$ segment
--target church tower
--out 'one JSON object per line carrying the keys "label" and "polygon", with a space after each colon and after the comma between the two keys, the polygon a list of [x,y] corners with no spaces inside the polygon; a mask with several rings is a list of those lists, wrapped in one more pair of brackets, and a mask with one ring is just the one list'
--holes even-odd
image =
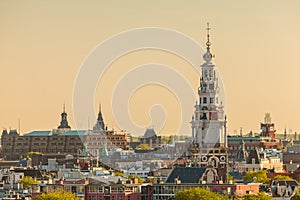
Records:
{"label": "church tower", "polygon": [[106,129],[103,118],[101,110],[101,104],[99,107],[99,111],[97,121],[94,127],[93,128],[93,132],[98,133],[103,132],[105,129],[106,131]]}
{"label": "church tower", "polygon": [[223,103],[220,97],[220,92],[218,75],[216,71],[216,66],[212,63],[213,57],[211,52],[210,31],[209,23],[207,26],[207,33],[206,52],[203,56],[204,62],[201,66],[201,70],[200,85],[198,89],[199,100],[196,102],[194,115],[192,117],[191,125],[193,142],[192,146],[189,150],[191,153],[192,165],[200,167],[206,167],[206,171],[204,176],[205,182],[210,183],[217,181],[226,181],[227,177],[227,165],[228,161],[227,146],[226,123],[226,118],[224,111]]}

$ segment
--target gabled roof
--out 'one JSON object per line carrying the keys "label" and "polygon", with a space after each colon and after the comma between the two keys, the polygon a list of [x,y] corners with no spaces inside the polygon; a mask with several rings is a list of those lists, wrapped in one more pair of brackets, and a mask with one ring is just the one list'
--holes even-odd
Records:
{"label": "gabled roof", "polygon": [[182,183],[199,183],[206,169],[207,168],[191,167],[178,167],[178,166],[174,168],[168,177],[166,183],[174,183],[174,181],[177,177],[181,182]]}
{"label": "gabled roof", "polygon": [[251,149],[249,153],[247,164],[253,164],[252,161],[253,158],[255,160],[255,164],[260,164],[260,155],[257,148],[253,149]]}
{"label": "gabled roof", "polygon": [[237,152],[235,160],[238,161],[247,161],[248,157],[248,152],[246,150],[245,146],[245,142],[242,140],[240,144],[240,146]]}
{"label": "gabled roof", "polygon": [[239,180],[243,180],[243,175],[242,177],[241,173],[234,171],[228,173],[233,177],[235,178],[233,179]]}
{"label": "gabled roof", "polygon": [[32,132],[22,135],[25,136],[51,136],[52,134],[52,132],[50,131],[32,131]]}
{"label": "gabled roof", "polygon": [[147,128],[146,132],[145,132],[143,137],[140,138],[147,138],[156,137],[156,133],[155,133],[154,129],[150,128]]}

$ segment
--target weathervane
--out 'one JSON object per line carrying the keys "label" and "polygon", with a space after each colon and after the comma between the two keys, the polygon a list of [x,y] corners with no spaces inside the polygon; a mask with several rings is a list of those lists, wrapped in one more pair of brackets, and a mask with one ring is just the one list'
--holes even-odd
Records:
{"label": "weathervane", "polygon": [[209,26],[209,22],[207,22],[207,29],[206,27],[207,33],[207,40],[206,44],[208,48],[211,44],[209,40],[210,35],[209,34],[209,33],[211,29]]}

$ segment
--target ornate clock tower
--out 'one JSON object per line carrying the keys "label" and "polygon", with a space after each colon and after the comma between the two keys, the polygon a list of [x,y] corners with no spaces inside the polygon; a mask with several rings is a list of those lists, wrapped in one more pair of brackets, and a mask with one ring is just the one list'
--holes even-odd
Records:
{"label": "ornate clock tower", "polygon": [[207,32],[206,52],[203,56],[204,62],[201,66],[201,71],[200,86],[198,89],[199,100],[195,106],[195,112],[191,121],[193,144],[189,150],[191,154],[191,162],[193,166],[202,167],[207,167],[202,181],[209,183],[225,181],[227,180],[227,171],[228,159],[227,146],[226,123],[226,117],[224,113],[224,109],[220,95],[219,81],[215,66],[212,61],[213,57],[210,49],[211,47],[210,37],[209,33],[210,29],[208,23]]}

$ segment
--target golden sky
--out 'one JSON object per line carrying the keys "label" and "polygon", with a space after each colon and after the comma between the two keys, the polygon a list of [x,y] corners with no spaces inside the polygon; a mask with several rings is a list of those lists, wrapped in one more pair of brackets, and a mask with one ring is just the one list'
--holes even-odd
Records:
{"label": "golden sky", "polygon": [[[258,131],[265,112],[270,112],[279,133],[286,127],[299,132],[300,101],[299,88],[300,62],[299,58],[300,34],[300,2],[296,0],[284,1],[267,0],[263,1],[206,1],[202,0],[180,1],[169,0],[159,1],[141,1],[137,0],[119,1],[27,1],[2,0],[0,4],[0,90],[1,94],[0,115],[0,125],[5,128],[18,128],[18,117],[21,122],[21,132],[25,133],[32,130],[56,128],[59,124],[62,105],[66,104],[70,125],[75,128],[72,109],[72,97],[74,84],[78,72],[82,63],[96,46],[111,36],[130,29],[148,27],[160,27],[178,31],[192,38],[202,45],[206,42],[205,22],[209,21],[211,25],[212,52],[216,55],[215,62],[219,69],[226,89],[226,109],[230,134],[242,127],[246,133],[251,130]],[[169,53],[148,50],[135,52],[124,56],[112,63],[112,73],[100,80],[95,99],[95,108],[97,113],[98,102],[101,102],[104,118],[110,128],[113,126],[117,129],[111,112],[109,100],[105,96],[112,88],[111,81],[118,79],[118,66],[125,66],[123,70],[138,65],[149,62],[166,63],[174,67],[191,79],[192,87],[196,90],[198,81],[196,72],[183,60]],[[156,86],[141,88],[142,93],[136,93],[129,102],[129,111],[132,115],[132,119],[142,126],[149,126],[148,107],[158,101],[164,105],[168,115],[165,127],[160,133],[173,133],[178,125],[178,108],[174,97]],[[95,116],[87,116],[93,125]],[[148,95],[158,97],[149,101]]]}

